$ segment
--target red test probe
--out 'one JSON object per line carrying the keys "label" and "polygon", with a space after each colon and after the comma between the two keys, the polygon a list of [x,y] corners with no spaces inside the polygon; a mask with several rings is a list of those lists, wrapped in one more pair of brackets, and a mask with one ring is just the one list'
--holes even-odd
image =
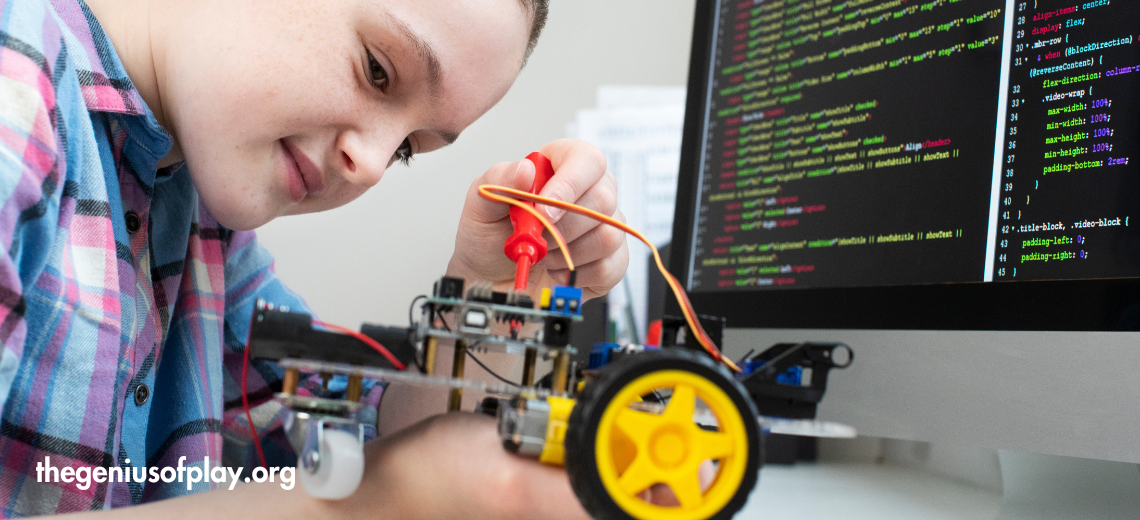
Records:
{"label": "red test probe", "polygon": [[[509,211],[514,232],[506,241],[504,251],[507,257],[517,264],[514,288],[518,291],[525,292],[529,279],[529,270],[547,254],[547,242],[542,236],[544,229],[540,221],[525,210],[512,206]],[[554,173],[550,160],[537,151],[526,157],[535,165],[535,176],[529,192],[537,196]],[[533,207],[534,203],[526,202]]]}

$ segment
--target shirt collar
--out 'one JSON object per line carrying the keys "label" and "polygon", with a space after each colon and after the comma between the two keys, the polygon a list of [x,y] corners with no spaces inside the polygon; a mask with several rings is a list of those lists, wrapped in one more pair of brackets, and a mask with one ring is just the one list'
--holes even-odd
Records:
{"label": "shirt collar", "polygon": [[81,91],[88,110],[92,112],[105,112],[139,117],[122,117],[127,131],[127,141],[124,149],[144,184],[153,185],[158,162],[168,154],[173,145],[173,138],[159,123],[131,81],[111,41],[84,0],[50,0],[53,6],[67,30],[63,32],[69,51],[69,60],[76,69]]}
{"label": "shirt collar", "polygon": [[53,7],[68,30],[64,37],[68,45],[69,59],[76,68],[83,97],[89,110],[112,112],[133,115],[146,115],[146,106],[127,74],[111,42],[88,6],[81,0],[51,0]]}

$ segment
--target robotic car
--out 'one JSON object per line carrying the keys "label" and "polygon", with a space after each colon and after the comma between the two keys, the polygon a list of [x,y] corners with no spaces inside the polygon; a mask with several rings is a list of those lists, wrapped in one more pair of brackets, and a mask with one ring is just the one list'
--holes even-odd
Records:
{"label": "robotic car", "polygon": [[[285,431],[298,456],[298,476],[306,491],[327,500],[347,497],[356,490],[364,471],[361,395],[365,380],[443,387],[450,391],[448,411],[461,410],[465,391],[486,394],[477,409],[496,416],[504,448],[550,465],[564,465],[580,503],[595,519],[696,520],[729,518],[745,505],[764,460],[764,434],[770,432],[822,436],[854,436],[852,428],[804,419],[778,419],[761,416],[754,401],[781,403],[814,402],[821,398],[827,369],[847,366],[834,361],[842,350],[850,362],[850,348],[841,344],[779,345],[743,362],[744,370],[706,346],[712,342],[694,314],[666,325],[665,346],[605,346],[592,353],[590,365],[580,367],[571,360],[578,351],[570,343],[571,328],[582,319],[583,292],[571,284],[545,289],[536,303],[526,293],[525,272],[546,253],[541,226],[548,226],[537,213],[524,214],[517,204],[511,211],[517,234],[508,241],[507,254],[520,265],[515,291],[498,292],[488,283],[442,277],[420,307],[420,319],[406,327],[363,326],[359,331],[327,327],[308,316],[260,300],[253,314],[247,359],[274,361],[286,374],[276,399],[286,407]],[[524,356],[522,381],[489,383],[464,378],[466,359],[483,350]],[[344,399],[297,395],[303,374],[347,377]],[[671,490],[677,505],[669,506],[648,502],[646,490],[663,486]],[[553,172],[545,158],[531,154],[539,173],[531,192],[536,194]],[[815,368],[810,384],[778,382],[805,368]],[[450,375],[434,373],[440,351],[453,353]],[[539,359],[553,360],[549,377],[535,379]],[[500,189],[518,199],[527,194]]]}

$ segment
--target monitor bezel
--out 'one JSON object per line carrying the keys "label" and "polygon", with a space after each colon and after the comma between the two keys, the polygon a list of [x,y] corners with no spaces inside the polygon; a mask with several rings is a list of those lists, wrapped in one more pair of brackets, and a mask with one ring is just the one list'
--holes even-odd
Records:
{"label": "monitor bezel", "polygon": [[[695,309],[702,314],[726,317],[731,328],[955,330],[1110,331],[1140,330],[1140,278],[1043,281],[1013,281],[832,288],[737,290],[693,293],[689,295]],[[669,259],[670,271],[680,280],[688,280],[689,256],[699,177],[701,141],[708,85],[705,71],[709,71],[716,0],[697,0],[694,24],[672,243]],[[675,299],[669,294],[666,312],[679,313]]]}

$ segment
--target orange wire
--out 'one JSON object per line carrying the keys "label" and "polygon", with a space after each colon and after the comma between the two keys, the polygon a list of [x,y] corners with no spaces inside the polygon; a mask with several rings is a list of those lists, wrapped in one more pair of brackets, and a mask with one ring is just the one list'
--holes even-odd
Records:
{"label": "orange wire", "polygon": [[584,207],[506,187],[490,185],[481,185],[478,189],[479,194],[485,198],[502,202],[526,209],[539,219],[547,230],[555,237],[572,271],[573,267],[564,240],[555,228],[533,208],[514,199],[497,195],[493,192],[503,193],[521,199],[541,204],[553,206],[582,215],[612,226],[634,236],[650,248],[658,268],[680,303],[683,314],[689,326],[704,349],[715,359],[723,363],[735,372],[741,372],[740,368],[729,359],[721,355],[719,350],[696,318],[696,313],[686,293],[680,283],[665,267],[657,249],[644,235],[624,223],[602,214]]}
{"label": "orange wire", "polygon": [[[570,271],[574,271],[575,267],[568,251],[568,247],[560,232],[544,217],[532,206],[523,203],[517,200],[495,194],[493,191],[505,190],[509,192],[516,192],[517,190],[491,185],[480,185],[478,188],[479,195],[487,199],[508,204],[522,209],[530,213],[540,221],[546,230],[550,232],[558,245],[564,259]],[[538,199],[549,200],[541,197],[534,196]]]}

